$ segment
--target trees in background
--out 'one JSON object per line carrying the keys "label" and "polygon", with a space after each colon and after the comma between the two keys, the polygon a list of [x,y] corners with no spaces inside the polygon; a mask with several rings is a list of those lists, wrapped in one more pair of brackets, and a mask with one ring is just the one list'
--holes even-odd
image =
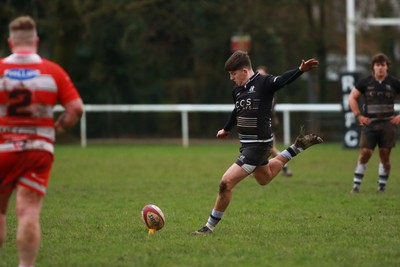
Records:
{"label": "trees in background", "polygon": [[[301,0],[203,0],[191,1],[169,0],[122,0],[106,1],[84,0],[40,0],[35,1],[7,0],[0,10],[0,57],[9,54],[7,46],[7,26],[10,20],[19,15],[30,15],[37,20],[41,42],[40,54],[59,63],[67,69],[86,103],[97,104],[182,103],[231,103],[230,90],[232,84],[223,68],[224,62],[230,54],[230,40],[233,35],[240,32],[251,36],[250,52],[254,65],[267,65],[272,74],[278,74],[299,64],[301,59],[315,57],[321,61],[320,69],[278,93],[281,102],[339,102],[341,95],[338,83],[327,79],[327,72],[329,55],[335,55],[342,60],[334,71],[339,72],[345,67],[345,50],[346,18],[345,1]],[[395,57],[398,41],[392,37],[399,31],[396,27],[360,31],[359,38],[364,38],[369,34],[374,36],[359,46],[358,52],[370,55],[381,50],[393,58],[395,69],[399,59]],[[374,10],[381,16],[391,16],[393,12],[388,1],[375,0]],[[154,128],[168,129],[168,122],[162,122]],[[365,1],[356,1],[363,6],[363,12],[367,12]],[[101,123],[113,123],[111,117]]]}

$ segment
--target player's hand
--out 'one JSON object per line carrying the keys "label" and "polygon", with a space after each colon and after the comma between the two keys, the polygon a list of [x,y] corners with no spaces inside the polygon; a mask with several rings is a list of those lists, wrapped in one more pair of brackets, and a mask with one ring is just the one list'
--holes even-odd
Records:
{"label": "player's hand", "polygon": [[400,115],[395,115],[397,116],[393,116],[391,120],[391,123],[395,125],[399,125],[400,123]]}
{"label": "player's hand", "polygon": [[219,138],[225,138],[229,135],[229,131],[224,131],[226,130],[222,129],[218,131],[216,137]]}
{"label": "player's hand", "polygon": [[302,72],[307,72],[311,70],[319,65],[319,61],[313,58],[312,59],[304,60],[303,59],[299,68]]}
{"label": "player's hand", "polygon": [[59,135],[61,135],[65,133],[65,129],[57,122],[56,121],[55,126],[56,134]]}
{"label": "player's hand", "polygon": [[358,121],[361,126],[366,126],[370,124],[371,123],[371,119],[367,117],[361,115],[361,116],[358,117]]}

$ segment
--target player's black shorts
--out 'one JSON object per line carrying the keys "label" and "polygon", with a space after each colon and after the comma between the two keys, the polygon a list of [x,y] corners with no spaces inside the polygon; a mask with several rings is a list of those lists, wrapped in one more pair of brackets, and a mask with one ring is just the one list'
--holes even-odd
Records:
{"label": "player's black shorts", "polygon": [[246,172],[251,173],[259,166],[268,164],[268,159],[272,153],[270,151],[273,145],[273,142],[269,142],[267,143],[252,143],[250,144],[242,143],[240,149],[240,154],[235,163],[243,168]]}
{"label": "player's black shorts", "polygon": [[367,148],[374,149],[378,145],[379,148],[391,148],[395,146],[396,139],[397,129],[395,125],[391,124],[389,120],[384,121],[379,121],[373,122],[369,125],[362,128],[361,132],[360,145],[361,148]]}

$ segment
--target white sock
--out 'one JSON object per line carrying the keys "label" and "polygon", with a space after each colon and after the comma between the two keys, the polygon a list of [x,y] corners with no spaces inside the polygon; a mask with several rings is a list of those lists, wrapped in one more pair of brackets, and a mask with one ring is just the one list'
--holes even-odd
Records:
{"label": "white sock", "polygon": [[206,224],[207,227],[212,231],[214,231],[215,228],[218,223],[221,219],[224,213],[225,212],[216,211],[218,210],[213,209],[210,215]]}

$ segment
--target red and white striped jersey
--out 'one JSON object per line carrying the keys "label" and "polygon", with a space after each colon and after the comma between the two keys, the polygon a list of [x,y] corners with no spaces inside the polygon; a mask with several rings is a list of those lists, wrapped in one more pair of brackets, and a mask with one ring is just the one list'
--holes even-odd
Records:
{"label": "red and white striped jersey", "polygon": [[[79,94],[66,72],[57,64],[41,57],[37,54],[29,53],[14,53],[7,57],[0,60],[0,142],[6,150],[39,149],[43,149],[52,152],[55,139],[55,130],[53,116],[53,108],[57,103],[64,105],[71,101],[81,98]],[[17,145],[15,141],[19,141],[21,148]],[[5,144],[11,144],[6,147]]]}

